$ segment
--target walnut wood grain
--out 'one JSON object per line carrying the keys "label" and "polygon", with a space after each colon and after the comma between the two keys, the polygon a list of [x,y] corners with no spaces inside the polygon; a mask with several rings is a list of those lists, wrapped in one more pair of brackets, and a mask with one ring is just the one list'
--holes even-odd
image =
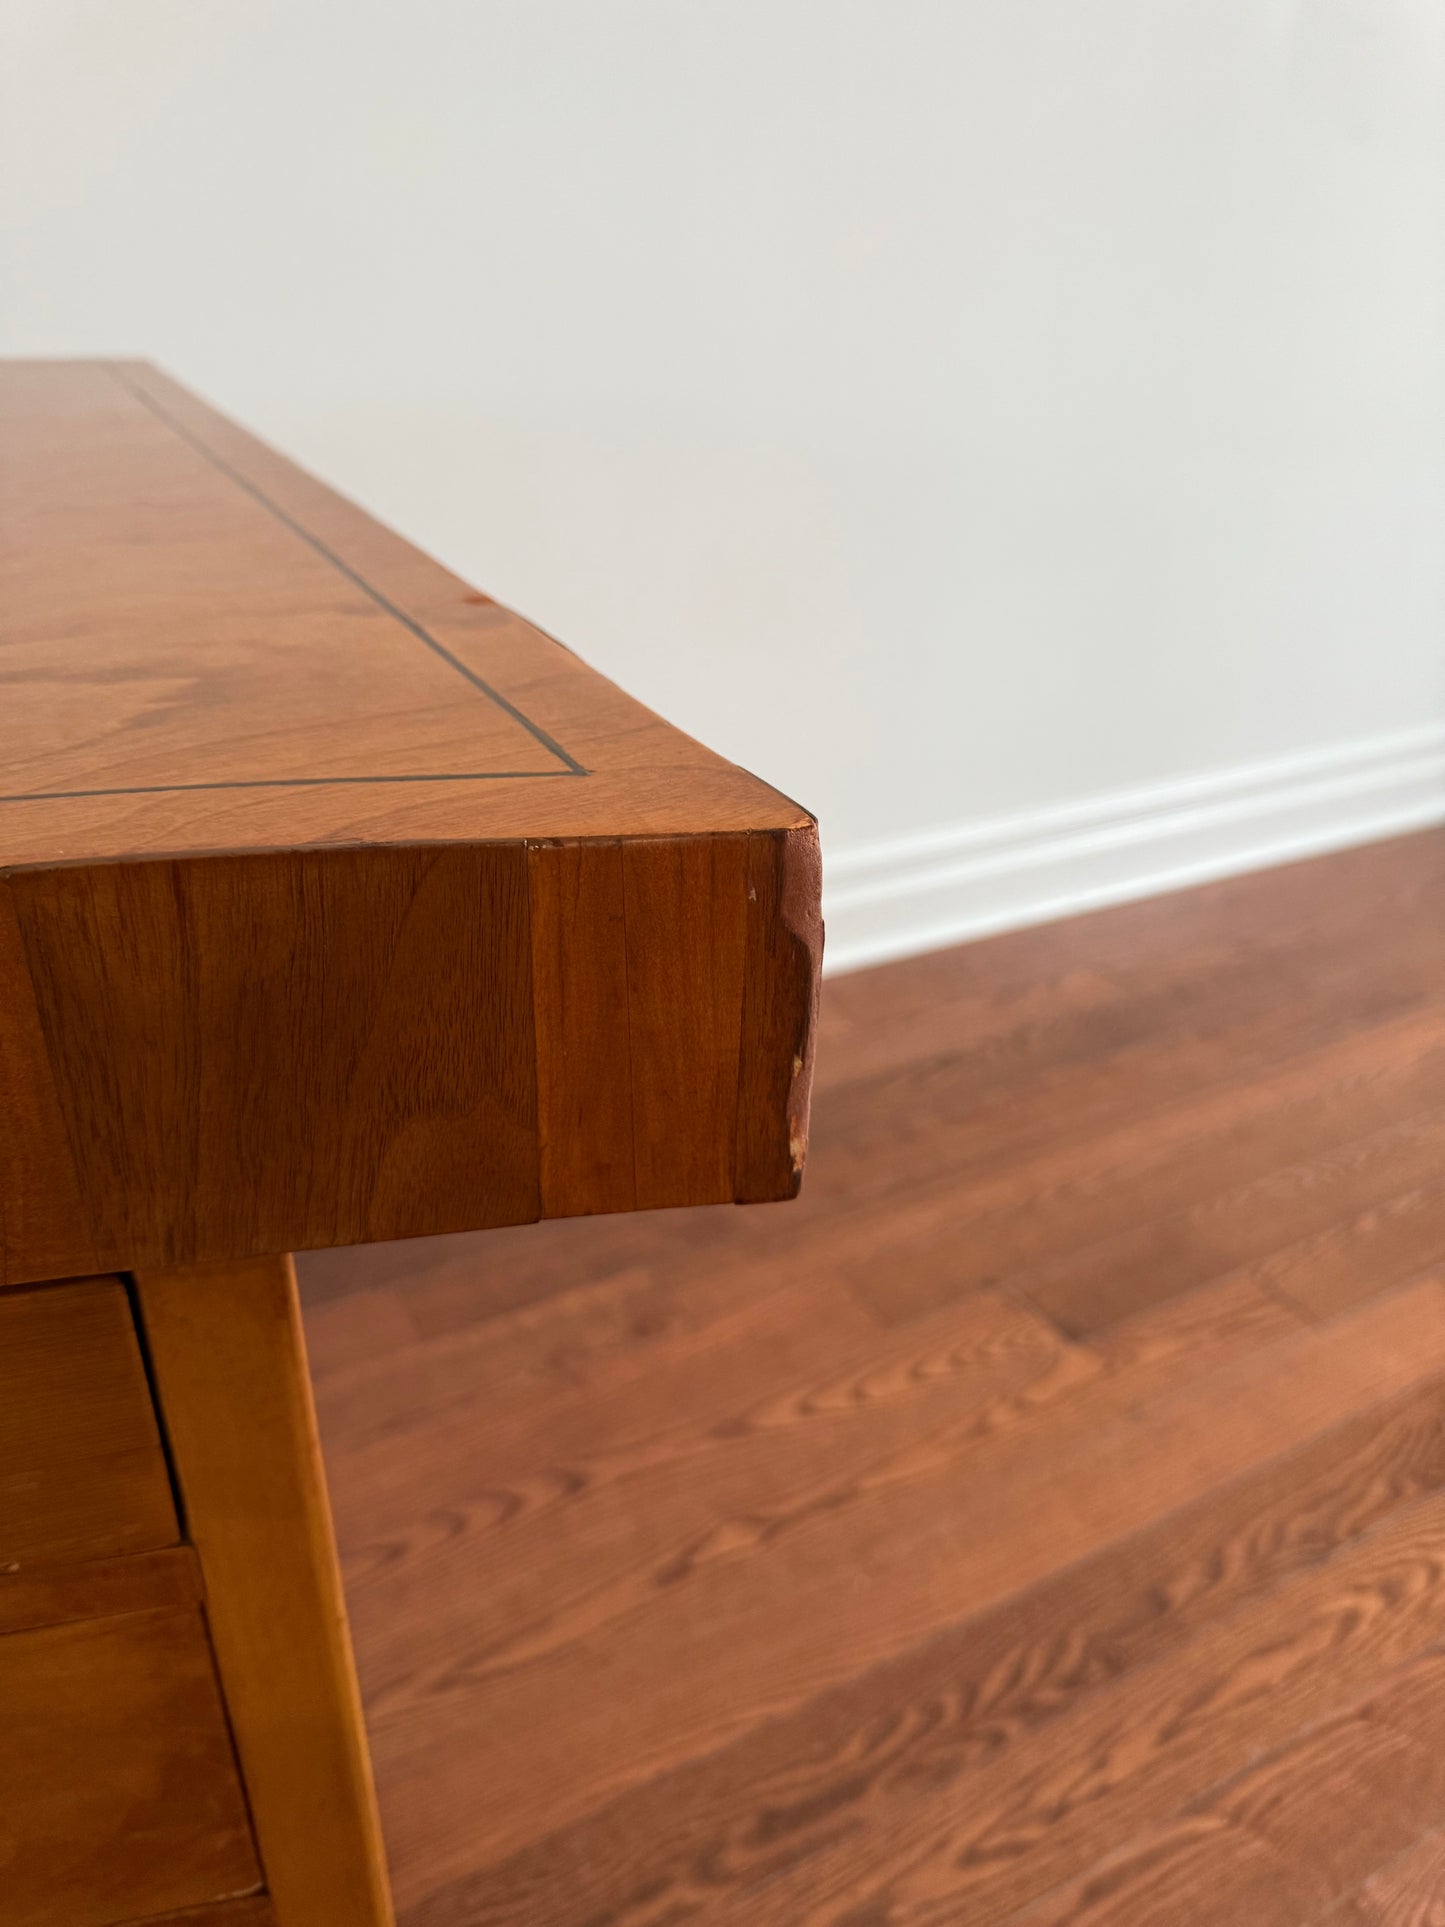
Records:
{"label": "walnut wood grain", "polygon": [[180,1536],[166,1465],[125,1287],[111,1277],[0,1292],[0,1585],[5,1575],[175,1544]]}
{"label": "walnut wood grain", "polygon": [[628,974],[628,1028],[633,1069],[632,1098],[636,1202],[643,1208],[725,1201],[734,1195],[736,1123],[748,909],[746,836],[629,842],[622,850]]}
{"label": "walnut wood grain", "polygon": [[191,1611],[147,1612],[5,1635],[0,1641],[0,1704],[5,1742],[0,1747],[0,1862],[6,1927],[102,1927],[252,1891],[262,1883],[202,1615]]}
{"label": "walnut wood grain", "polygon": [[100,1270],[86,1224],[86,1213],[51,1071],[8,880],[0,875],[0,1282]]}
{"label": "walnut wood grain", "polygon": [[532,844],[528,852],[531,942],[538,1076],[539,1182],[544,1213],[629,1211],[637,1207],[623,842],[607,841]]}
{"label": "walnut wood grain", "polygon": [[401,1232],[523,1220],[537,1216],[535,1095],[524,851],[519,845],[218,858],[204,869],[161,861],[26,872],[11,878],[26,928],[36,990],[97,1239],[104,1249],[176,1263],[280,1249],[301,1222],[319,1244],[365,1242],[385,1225]]}
{"label": "walnut wood grain", "polygon": [[0,1281],[216,1259],[613,1209],[787,1195],[796,1183],[816,970],[816,832],[805,811],[645,711],[551,639],[463,583],[144,364],[85,362],[0,366],[0,567],[6,635],[0,752]]}
{"label": "walnut wood grain", "polygon": [[0,1633],[139,1612],[202,1605],[205,1596],[198,1563],[192,1547],[179,1544],[157,1551],[86,1560],[79,1564],[0,1573]]}
{"label": "walnut wood grain", "polygon": [[136,1288],[187,1522],[205,1578],[208,1617],[269,1893],[280,1926],[389,1927],[393,1917],[333,1541],[290,1259],[139,1273]]}

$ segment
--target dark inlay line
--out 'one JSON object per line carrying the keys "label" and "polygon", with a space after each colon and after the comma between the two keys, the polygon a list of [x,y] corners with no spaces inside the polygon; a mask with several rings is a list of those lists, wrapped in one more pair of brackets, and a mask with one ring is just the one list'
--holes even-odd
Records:
{"label": "dark inlay line", "polygon": [[371,584],[347,562],[222,457],[145,390],[127,379],[116,365],[107,362],[106,367],[118,383],[208,463],[254,499],[274,517],[499,708],[526,729],[532,737],[565,765],[568,773],[581,776],[589,773],[549,734],[432,635],[420,623]]}
{"label": "dark inlay line", "polygon": [[467,773],[412,774],[265,779],[244,779],[21,793],[0,795],[0,804],[117,796],[299,787],[362,786],[419,783],[457,783],[495,780],[556,779],[587,772],[559,769],[540,771],[495,771]]}

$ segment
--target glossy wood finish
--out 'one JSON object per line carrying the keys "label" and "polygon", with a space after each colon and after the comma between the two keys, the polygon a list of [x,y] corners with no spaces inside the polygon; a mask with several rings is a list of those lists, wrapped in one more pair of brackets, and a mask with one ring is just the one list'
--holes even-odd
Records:
{"label": "glossy wood finish", "polygon": [[[402,1927],[650,1927],[690,1921],[769,1927],[1071,1923],[1071,1927],[1287,1927],[1429,1922],[1445,1825],[1445,990],[1445,833],[1433,832],[832,981],[823,999],[819,1115],[807,1192],[787,1213],[675,1213],[310,1255],[301,1267],[318,1400]],[[493,1736],[492,1772],[476,1774],[476,1735]]]}
{"label": "glossy wood finish", "polygon": [[0,1575],[175,1544],[180,1534],[162,1447],[124,1285],[115,1278],[0,1292]]}
{"label": "glossy wood finish", "polygon": [[202,1615],[193,1608],[185,1612],[143,1612],[0,1637],[0,1702],[5,1740],[0,1749],[0,1868],[3,1872],[3,1918],[10,1927],[99,1927],[244,1893],[262,1884]]}
{"label": "glossy wood finish", "polygon": [[138,1274],[135,1287],[188,1526],[204,1574],[209,1622],[272,1905],[285,1927],[334,1922],[351,1927],[388,1927],[392,1915],[320,1457],[290,1259]]}
{"label": "glossy wood finish", "polygon": [[804,1146],[818,947],[816,831],[805,811],[650,715],[552,640],[456,579],[166,379],[140,363],[13,363],[0,368],[0,578],[6,638],[0,737],[0,1280],[184,1263],[607,1209],[792,1195]]}

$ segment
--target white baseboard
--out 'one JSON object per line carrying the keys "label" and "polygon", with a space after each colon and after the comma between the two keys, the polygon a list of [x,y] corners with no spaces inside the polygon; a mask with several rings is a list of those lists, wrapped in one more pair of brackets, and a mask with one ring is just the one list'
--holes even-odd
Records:
{"label": "white baseboard", "polygon": [[825,847],[826,968],[837,973],[972,938],[1445,821],[1445,724],[984,822],[912,834],[833,852]]}

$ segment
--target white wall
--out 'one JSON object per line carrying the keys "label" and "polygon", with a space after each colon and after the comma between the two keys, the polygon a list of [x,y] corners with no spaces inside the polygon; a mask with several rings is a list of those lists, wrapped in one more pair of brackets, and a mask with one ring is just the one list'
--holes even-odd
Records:
{"label": "white wall", "polygon": [[404,0],[8,0],[0,33],[0,349],[151,354],[688,727],[816,808],[825,828],[835,958],[850,961],[1445,813],[1445,17],[1443,0]]}

